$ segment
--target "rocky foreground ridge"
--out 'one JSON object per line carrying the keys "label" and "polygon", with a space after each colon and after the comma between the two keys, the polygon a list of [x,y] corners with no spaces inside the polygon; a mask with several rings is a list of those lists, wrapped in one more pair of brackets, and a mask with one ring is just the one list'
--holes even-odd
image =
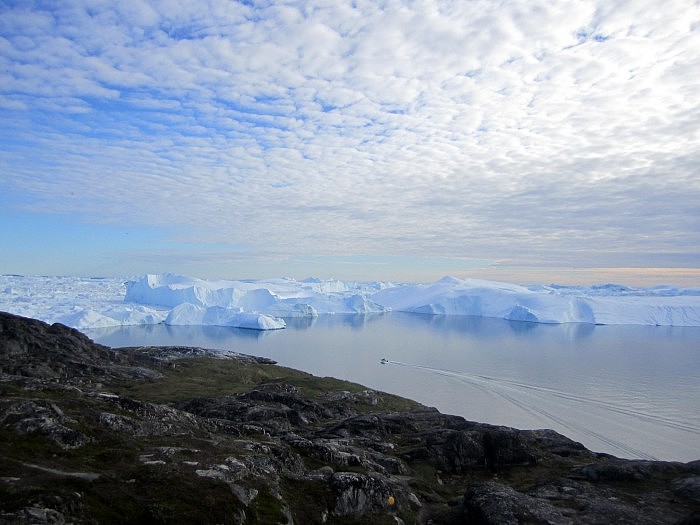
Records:
{"label": "rocky foreground ridge", "polygon": [[517,524],[700,523],[700,461],[688,463],[625,460],[595,453],[551,430],[526,431],[471,422],[394,396],[330,378],[319,378],[274,364],[269,360],[231,353],[222,356],[197,348],[141,348],[111,349],[97,344],[73,329],[0,312],[0,523],[178,523],[387,524],[434,523]]}

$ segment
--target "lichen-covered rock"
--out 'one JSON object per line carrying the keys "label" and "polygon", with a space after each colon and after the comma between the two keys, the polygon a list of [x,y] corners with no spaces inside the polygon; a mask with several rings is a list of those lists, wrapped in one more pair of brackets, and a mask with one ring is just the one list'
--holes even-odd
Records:
{"label": "lichen-covered rock", "polygon": [[486,467],[492,470],[497,470],[503,467],[508,467],[516,465],[523,465],[536,462],[536,457],[528,447],[521,431],[509,428],[495,428],[497,429],[488,430],[483,433],[483,445]]}
{"label": "lichen-covered rock", "polygon": [[648,494],[644,496],[628,494],[624,496],[616,489],[609,487],[569,478],[559,478],[539,485],[528,491],[528,495],[540,501],[544,500],[556,505],[577,523],[586,524],[599,524],[616,523],[642,525],[652,525],[660,523],[674,523],[682,517],[682,512],[670,512],[668,507],[658,505],[658,499]]}
{"label": "lichen-covered rock", "polygon": [[62,525],[66,524],[64,515],[55,509],[32,506],[24,509],[20,515],[23,518],[33,525]]}
{"label": "lichen-covered rock", "polygon": [[674,493],[679,496],[693,501],[700,504],[700,476],[694,475],[676,479],[671,483],[671,488]]}
{"label": "lichen-covered rock", "polygon": [[607,482],[638,482],[646,480],[650,478],[655,474],[679,472],[679,469],[686,470],[682,463],[641,460],[629,460],[614,458],[608,458],[603,461],[582,466],[576,471],[586,478],[594,482],[602,481]]}
{"label": "lichen-covered rock", "polygon": [[472,432],[448,429],[440,429],[426,434],[424,443],[412,451],[409,457],[416,459],[424,459],[436,464],[442,470],[452,473],[461,473],[486,466],[482,435],[476,432]]}
{"label": "lichen-covered rock", "polygon": [[78,431],[66,425],[67,421],[59,407],[53,403],[39,402],[28,400],[1,400],[0,405],[0,426],[8,427],[20,434],[32,434],[44,436],[65,449],[72,449],[81,447],[90,441],[89,437]]}
{"label": "lichen-covered rock", "polygon": [[389,497],[393,497],[396,506],[396,498],[394,491],[386,478],[375,473],[364,474],[351,472],[336,472],[330,476],[329,485],[335,496],[335,505],[333,511],[334,515],[361,515],[374,512],[388,510],[391,506]]}
{"label": "lichen-covered rock", "polygon": [[95,343],[79,331],[57,323],[50,325],[37,320],[0,312],[0,373],[45,380],[60,380],[69,384],[92,384],[110,379],[134,379],[147,375],[151,378],[160,377],[159,373],[153,370],[146,370],[130,364],[127,356],[107,347]]}
{"label": "lichen-covered rock", "polygon": [[531,524],[570,525],[574,523],[572,519],[565,516],[562,511],[548,502],[519,492],[508,486],[497,482],[487,482],[472,486],[465,495],[463,501],[464,515],[468,523],[476,523],[484,525],[519,525],[524,523]]}

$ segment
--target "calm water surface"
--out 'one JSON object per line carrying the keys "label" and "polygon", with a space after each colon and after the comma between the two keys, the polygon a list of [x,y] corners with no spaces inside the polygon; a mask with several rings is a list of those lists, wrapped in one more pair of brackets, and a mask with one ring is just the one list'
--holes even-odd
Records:
{"label": "calm water surface", "polygon": [[[374,316],[325,315],[313,320],[290,319],[286,330],[262,332],[221,327],[171,327],[163,325],[115,328],[87,332],[95,341],[111,346],[154,345],[185,345],[230,350],[274,359],[281,364],[324,376],[334,376],[407,397],[467,419],[522,428],[552,428],[596,450],[620,456],[688,461],[700,458],[700,327],[600,326],[581,324],[548,325],[469,317],[392,313]],[[389,364],[380,364],[381,358],[389,359]]]}

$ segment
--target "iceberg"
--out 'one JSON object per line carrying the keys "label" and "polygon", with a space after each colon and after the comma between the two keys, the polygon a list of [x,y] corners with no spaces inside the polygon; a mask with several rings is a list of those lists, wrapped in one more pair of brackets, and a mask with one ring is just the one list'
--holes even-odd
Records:
{"label": "iceberg", "polygon": [[535,291],[519,285],[473,279],[462,280],[450,277],[446,277],[430,285],[406,285],[380,291],[373,295],[373,300],[398,311],[440,315],[460,315],[546,323],[560,323],[573,322],[596,323],[595,314],[587,302],[581,297],[573,295],[562,295]]}
{"label": "iceberg", "polygon": [[[190,304],[206,309],[216,308],[261,314],[276,317],[315,317],[321,313],[365,314],[387,312],[387,308],[369,299],[366,295],[378,289],[371,285],[367,287],[361,283],[346,283],[335,280],[324,281],[311,278],[300,281],[289,279],[280,279],[253,281],[210,281],[173,274],[147,275],[126,284],[125,302],[129,302],[173,308],[183,304]],[[213,319],[222,314],[211,312],[209,316]]]}
{"label": "iceberg", "polygon": [[262,314],[246,312],[237,312],[227,308],[216,306],[205,308],[189,303],[182,303],[171,310],[164,322],[167,325],[202,325],[227,326],[259,330],[269,330],[286,328],[286,322],[282,319]]}
{"label": "iceberg", "polygon": [[289,278],[261,280],[209,280],[168,273],[145,275],[126,280],[113,278],[47,277],[0,275],[0,310],[83,329],[113,326],[164,323],[170,325],[213,325],[262,330],[274,330],[286,327],[285,318],[309,318],[330,314],[380,314],[392,311],[410,312],[415,314],[490,317],[522,322],[659,325],[668,326],[700,326],[700,288],[681,289],[670,286],[639,288],[610,284],[587,287],[583,286],[539,285],[529,287],[502,282],[445,277],[431,284],[341,281],[310,278],[299,281]]}

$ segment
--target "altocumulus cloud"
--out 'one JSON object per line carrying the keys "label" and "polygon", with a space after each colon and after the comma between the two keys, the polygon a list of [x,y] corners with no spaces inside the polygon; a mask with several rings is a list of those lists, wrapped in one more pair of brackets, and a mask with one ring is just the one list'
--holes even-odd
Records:
{"label": "altocumulus cloud", "polygon": [[697,265],[700,240],[700,9],[697,1],[653,1],[342,1],[230,2],[144,1],[96,2],[66,1],[58,3],[4,2],[0,8],[0,106],[2,153],[0,184],[7,205],[29,211],[75,214],[93,223],[173,225],[181,241],[263,247],[267,253],[433,255],[588,265]]}

